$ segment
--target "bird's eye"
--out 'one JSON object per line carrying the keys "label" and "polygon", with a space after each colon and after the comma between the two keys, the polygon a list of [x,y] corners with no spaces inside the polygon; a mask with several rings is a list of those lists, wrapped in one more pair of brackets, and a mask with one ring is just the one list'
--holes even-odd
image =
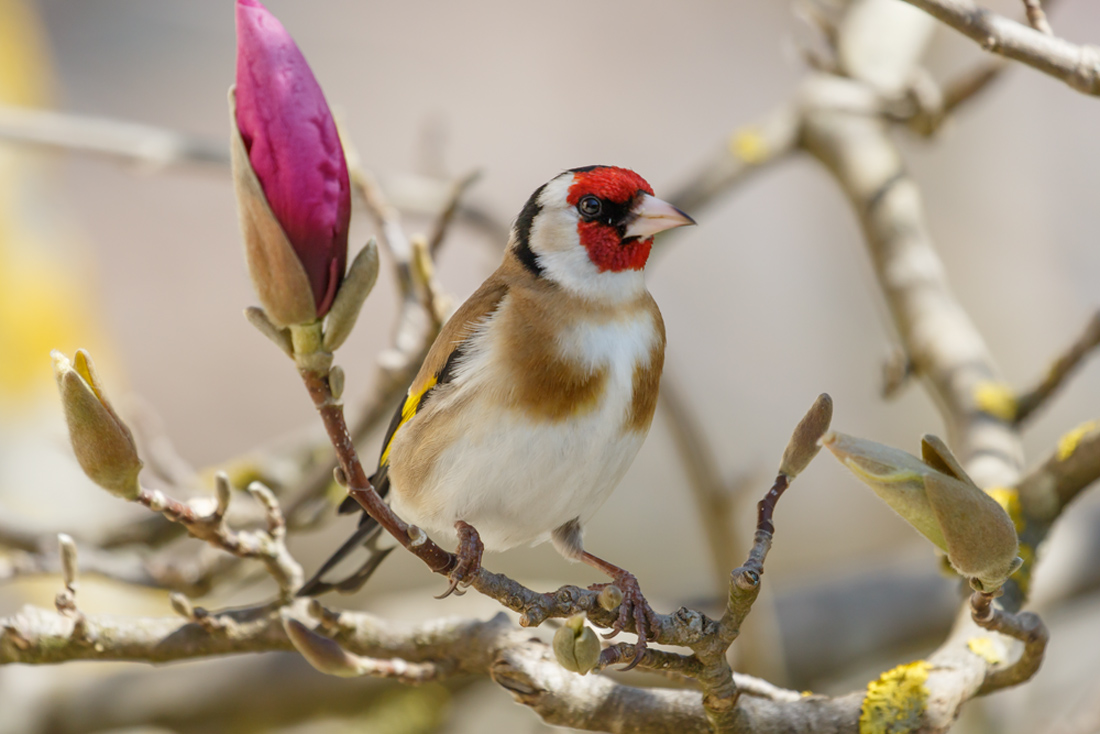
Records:
{"label": "bird's eye", "polygon": [[598,216],[603,208],[600,200],[595,196],[589,195],[584,197],[578,202],[577,207],[580,214],[586,218],[594,218]]}

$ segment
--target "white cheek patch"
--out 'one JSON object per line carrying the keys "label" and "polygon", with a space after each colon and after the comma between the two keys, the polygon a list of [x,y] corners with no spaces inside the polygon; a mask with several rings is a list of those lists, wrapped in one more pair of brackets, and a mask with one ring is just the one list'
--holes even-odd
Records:
{"label": "white cheek patch", "polygon": [[579,216],[575,208],[566,203],[573,176],[563,176],[548,183],[539,198],[541,208],[529,236],[529,245],[537,257],[545,277],[576,294],[592,300],[615,303],[625,302],[638,298],[645,290],[643,271],[600,271],[590,258],[587,251],[581,244],[577,228]]}

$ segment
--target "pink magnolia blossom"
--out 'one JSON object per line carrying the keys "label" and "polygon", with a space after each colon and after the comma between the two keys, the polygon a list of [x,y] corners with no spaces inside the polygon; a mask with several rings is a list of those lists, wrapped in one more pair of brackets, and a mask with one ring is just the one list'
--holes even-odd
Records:
{"label": "pink magnolia blossom", "polygon": [[236,89],[236,120],[243,144],[273,214],[277,218],[308,276],[319,318],[327,314],[345,272],[350,211],[350,189],[346,162],[335,124],[320,87],[297,45],[281,24],[258,0],[238,0],[236,6],[237,50]]}

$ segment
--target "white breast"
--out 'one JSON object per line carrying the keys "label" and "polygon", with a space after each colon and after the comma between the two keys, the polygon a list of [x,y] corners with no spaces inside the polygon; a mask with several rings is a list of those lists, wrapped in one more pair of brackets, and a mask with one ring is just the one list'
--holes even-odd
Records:
{"label": "white breast", "polygon": [[454,521],[463,520],[477,528],[487,549],[498,550],[548,540],[550,531],[576,518],[585,523],[605,501],[640,449],[645,434],[623,429],[633,401],[635,366],[647,364],[659,335],[651,313],[642,310],[627,318],[599,323],[584,320],[559,332],[560,353],[589,367],[608,371],[605,388],[596,407],[580,416],[552,423],[502,408],[486,381],[502,374],[494,363],[499,353],[491,328],[484,328],[455,376],[455,390],[438,404],[438,411],[458,406],[471,417],[455,440],[439,454],[435,470],[412,502],[403,496],[398,467],[391,468],[391,500],[396,513],[440,539],[453,538]]}

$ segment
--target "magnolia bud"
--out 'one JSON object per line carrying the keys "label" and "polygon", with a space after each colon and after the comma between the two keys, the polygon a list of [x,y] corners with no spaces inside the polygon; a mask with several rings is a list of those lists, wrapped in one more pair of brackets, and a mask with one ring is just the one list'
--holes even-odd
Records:
{"label": "magnolia bud", "polygon": [[72,362],[55,349],[51,354],[73,449],[79,463],[86,475],[99,485],[116,495],[129,500],[135,499],[140,491],[138,475],[143,466],[130,430],[114,411],[103,390],[91,360],[83,350],[77,351]]}
{"label": "magnolia bud", "polygon": [[953,568],[968,579],[978,590],[995,591],[1021,564],[1017,557],[1018,540],[1012,520],[997,502],[974,484],[945,444],[935,436],[925,436],[922,441],[923,461],[905,452],[870,441],[831,431],[823,440],[824,445],[854,474],[927,538],[945,552]]}
{"label": "magnolia bud", "polygon": [[288,637],[294,646],[313,667],[321,672],[339,677],[355,677],[363,674],[363,669],[357,656],[347,652],[335,641],[317,634],[297,620],[288,617],[284,619],[283,625]]}
{"label": "magnolia bud", "polygon": [[583,675],[592,670],[598,662],[601,649],[599,641],[594,631],[586,625],[584,614],[578,614],[569,618],[562,627],[555,632],[552,645],[556,659],[563,668]]}
{"label": "magnolia bud", "polygon": [[331,308],[345,273],[350,215],[350,187],[346,163],[335,124],[320,87],[296,44],[280,23],[256,0],[237,0],[237,86],[229,93],[233,125],[232,153],[237,198],[250,275],[268,317],[278,327],[311,322],[325,315]]}
{"label": "magnolia bud", "polygon": [[831,397],[826,393],[822,393],[796,427],[781,460],[779,472],[792,479],[802,472],[816,456],[820,449],[819,441],[828,429],[832,418],[833,406]]}

